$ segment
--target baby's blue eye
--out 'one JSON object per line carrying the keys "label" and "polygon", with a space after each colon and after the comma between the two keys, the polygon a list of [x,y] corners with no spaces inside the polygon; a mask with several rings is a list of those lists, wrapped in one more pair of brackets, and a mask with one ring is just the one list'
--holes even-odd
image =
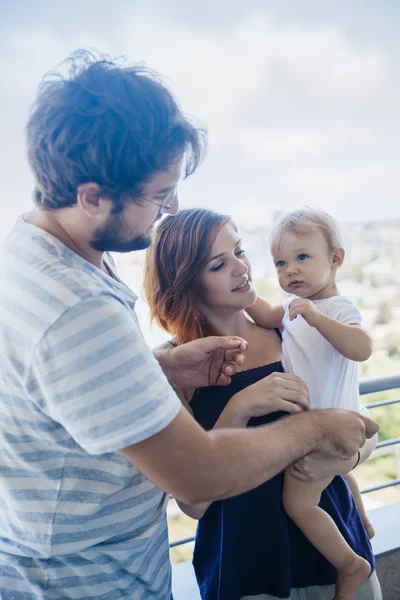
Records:
{"label": "baby's blue eye", "polygon": [[297,258],[298,258],[299,261],[304,261],[307,257],[308,259],[308,255],[304,253],[300,253],[302,254],[299,254]]}
{"label": "baby's blue eye", "polygon": [[280,260],[276,262],[276,267],[283,267],[285,263],[283,260]]}

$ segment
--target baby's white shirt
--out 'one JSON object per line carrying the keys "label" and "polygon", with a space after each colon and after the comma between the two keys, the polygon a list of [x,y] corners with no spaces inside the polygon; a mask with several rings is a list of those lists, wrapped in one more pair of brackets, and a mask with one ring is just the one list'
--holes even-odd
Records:
{"label": "baby's white shirt", "polygon": [[[282,337],[283,343],[282,349],[283,357],[282,362],[285,371],[299,376],[306,384],[310,393],[310,405],[312,409],[339,408],[361,411],[359,396],[358,363],[344,357],[320,334],[316,328],[310,326],[303,317],[299,316],[292,321],[289,320],[289,304],[298,297],[292,296],[283,303],[284,312]],[[331,298],[314,301],[316,308],[322,313],[344,324],[362,324],[362,318],[360,312],[350,300],[342,296],[336,296]]]}

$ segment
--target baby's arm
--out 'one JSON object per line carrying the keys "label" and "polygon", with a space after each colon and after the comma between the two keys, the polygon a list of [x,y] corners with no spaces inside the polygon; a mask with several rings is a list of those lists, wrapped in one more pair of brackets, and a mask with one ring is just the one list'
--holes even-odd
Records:
{"label": "baby's arm", "polygon": [[357,323],[351,324],[344,324],[320,312],[311,300],[298,298],[291,302],[289,309],[289,317],[291,321],[299,315],[303,316],[309,325],[315,327],[324,338],[341,354],[346,358],[354,361],[361,362],[366,360],[371,356],[373,347],[371,338],[367,332]]}
{"label": "baby's arm", "polygon": [[284,316],[284,309],[282,305],[272,306],[265,300],[263,298],[257,297],[256,303],[245,310],[257,324],[267,329],[280,328],[282,327],[282,320]]}

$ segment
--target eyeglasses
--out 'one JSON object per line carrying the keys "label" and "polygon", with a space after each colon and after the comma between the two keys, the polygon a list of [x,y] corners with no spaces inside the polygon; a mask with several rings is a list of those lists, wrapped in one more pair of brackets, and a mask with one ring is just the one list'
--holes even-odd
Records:
{"label": "eyeglasses", "polygon": [[155,205],[160,207],[165,211],[169,210],[171,209],[173,204],[173,200],[176,196],[177,192],[177,185],[167,194],[162,202],[159,202],[145,195],[141,196],[141,199],[143,199]]}

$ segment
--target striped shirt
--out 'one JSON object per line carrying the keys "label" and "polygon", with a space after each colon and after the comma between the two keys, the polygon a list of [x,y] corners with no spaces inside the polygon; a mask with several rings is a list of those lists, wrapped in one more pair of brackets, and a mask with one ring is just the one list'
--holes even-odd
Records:
{"label": "striped shirt", "polygon": [[136,296],[117,278],[111,277],[70,250],[56,238],[20,218],[0,249],[0,594],[2,600],[75,599],[116,600],[120,598],[164,600],[170,596],[170,569],[166,520],[166,496],[116,451],[148,438],[166,427],[177,415],[181,405],[143,338],[134,311]]}

